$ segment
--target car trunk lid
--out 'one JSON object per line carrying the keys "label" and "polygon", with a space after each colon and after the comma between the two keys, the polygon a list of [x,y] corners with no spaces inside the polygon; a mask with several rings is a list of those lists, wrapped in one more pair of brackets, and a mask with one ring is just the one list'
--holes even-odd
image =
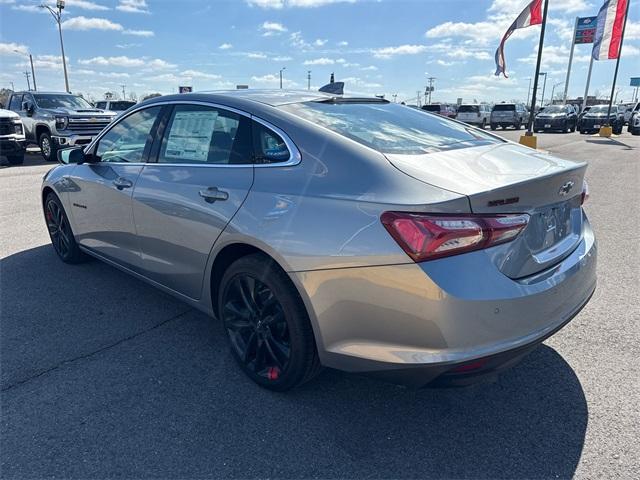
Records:
{"label": "car trunk lid", "polygon": [[561,159],[511,143],[444,151],[423,155],[400,155],[388,154],[387,157],[396,168],[421,181],[468,197],[471,213],[483,215],[495,215],[517,213],[527,213],[530,217],[529,223],[517,239],[507,244],[495,247],[500,254],[493,256],[498,267],[506,276],[519,278],[534,274],[554,265],[570,254],[580,241],[582,228],[581,196],[586,164]]}

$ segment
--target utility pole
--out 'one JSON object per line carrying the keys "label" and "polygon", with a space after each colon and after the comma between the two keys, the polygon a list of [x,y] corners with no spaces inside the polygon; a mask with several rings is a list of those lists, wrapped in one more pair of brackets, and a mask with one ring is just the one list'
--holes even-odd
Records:
{"label": "utility pole", "polygon": [[417,106],[420,107],[421,107],[421,99],[420,95],[421,95],[420,91],[417,91]]}
{"label": "utility pole", "polygon": [[121,85],[122,89],[122,99],[125,100],[126,100],[126,96],[125,89],[126,85],[124,84]]}
{"label": "utility pole", "polygon": [[16,91],[15,90],[14,82],[12,81],[10,81],[12,87],[12,91]]}
{"label": "utility pole", "polygon": [[[30,52],[28,55],[29,57],[31,69],[31,74],[33,79],[34,87],[34,91],[37,91],[36,80],[35,72],[33,62],[32,54]],[[24,54],[20,50],[14,49],[13,52],[20,54]]]}
{"label": "utility pole", "polygon": [[532,78],[528,78],[529,82],[527,94],[527,100],[526,104],[528,107],[529,103],[531,87],[531,84]]}
{"label": "utility pole", "polygon": [[432,92],[434,89],[434,83],[436,79],[436,77],[428,77],[429,84],[427,89],[426,89],[428,92],[428,104],[431,104]]}
{"label": "utility pole", "polygon": [[308,86],[308,90],[310,90],[311,82],[311,70],[308,70],[307,73]]}
{"label": "utility pole", "polygon": [[31,89],[30,82],[30,77],[31,73],[27,70],[26,70],[23,72],[26,78],[28,87],[28,91],[32,90]]}
{"label": "utility pole", "polygon": [[61,23],[62,11],[65,7],[65,0],[57,0],[56,3],[57,11],[52,8],[48,5],[44,4],[40,5],[40,8],[46,8],[50,12],[57,24],[59,32],[60,43],[61,49],[65,83],[66,92],[70,93],[65,53],[64,48],[62,32]]}
{"label": "utility pole", "polygon": [[540,76],[544,76],[544,81],[543,85],[542,94],[540,105],[541,108],[544,107],[544,99],[546,86],[547,76],[547,72],[543,72],[539,73]]}

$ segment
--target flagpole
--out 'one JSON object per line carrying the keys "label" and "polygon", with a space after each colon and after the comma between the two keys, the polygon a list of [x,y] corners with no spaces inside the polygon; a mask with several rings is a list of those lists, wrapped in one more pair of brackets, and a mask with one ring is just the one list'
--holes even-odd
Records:
{"label": "flagpole", "polygon": [[594,60],[593,56],[592,54],[590,61],[585,89],[585,92],[583,98],[582,108],[581,112],[583,112],[586,106],[587,102],[588,94],[590,83],[591,76]]}
{"label": "flagpole", "polygon": [[531,107],[528,120],[527,130],[525,136],[530,137],[534,134],[532,131],[535,114],[535,108],[537,100],[536,97],[537,95],[538,83],[540,71],[542,54],[548,7],[548,0],[544,0],[543,13],[539,43],[537,60],[531,102]]}
{"label": "flagpole", "polygon": [[624,39],[630,0],[626,0],[625,15],[622,31],[618,55],[615,68],[612,88],[610,98],[607,114],[607,122],[605,127],[610,127],[610,116],[613,100],[619,67]]}
{"label": "flagpole", "polygon": [[569,83],[571,71],[574,52],[576,36],[579,19],[579,17],[576,17],[573,34],[568,67],[566,78],[565,87],[563,97],[563,105],[566,105],[566,103],[568,92]]}

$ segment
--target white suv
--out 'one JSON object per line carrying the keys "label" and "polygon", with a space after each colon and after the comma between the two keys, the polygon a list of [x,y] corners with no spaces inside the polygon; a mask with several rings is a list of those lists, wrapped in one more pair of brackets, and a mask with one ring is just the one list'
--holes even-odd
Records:
{"label": "white suv", "polygon": [[491,106],[487,104],[461,104],[458,108],[456,119],[466,123],[480,126],[484,129],[490,122]]}

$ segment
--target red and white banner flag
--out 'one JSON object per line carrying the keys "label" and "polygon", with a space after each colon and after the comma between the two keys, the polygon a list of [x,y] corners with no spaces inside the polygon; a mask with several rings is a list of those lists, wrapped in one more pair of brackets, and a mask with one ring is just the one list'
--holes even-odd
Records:
{"label": "red and white banner flag", "polygon": [[516,29],[525,28],[534,25],[541,24],[543,15],[542,10],[542,0],[532,0],[517,18],[505,33],[495,54],[496,71],[495,73],[496,77],[502,73],[506,79],[507,78],[506,69],[506,64],[504,54],[504,46],[506,41]]}
{"label": "red and white banner flag", "polygon": [[593,59],[598,60],[617,59],[620,53],[620,48],[622,41],[622,35],[624,26],[628,0],[607,0],[601,8],[597,17],[597,25],[592,53]]}

